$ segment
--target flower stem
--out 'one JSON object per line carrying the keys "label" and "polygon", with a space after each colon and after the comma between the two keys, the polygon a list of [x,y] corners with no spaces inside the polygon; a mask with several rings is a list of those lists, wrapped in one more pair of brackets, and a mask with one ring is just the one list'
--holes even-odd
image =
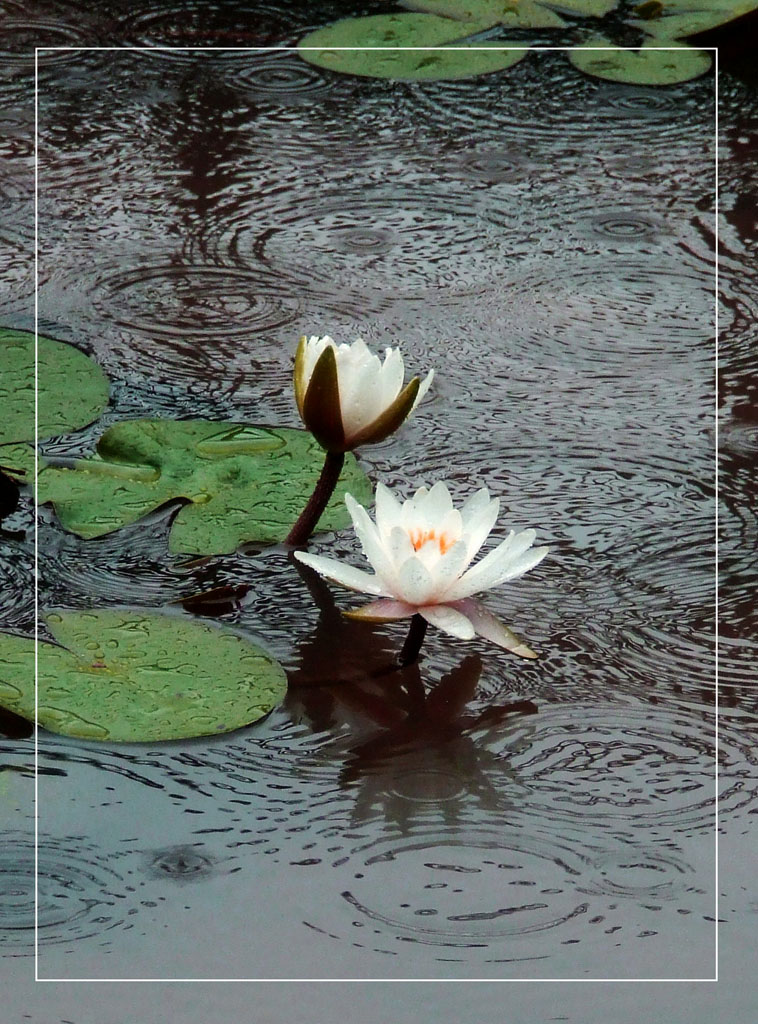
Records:
{"label": "flower stem", "polygon": [[412,616],[410,628],[402,649],[397,659],[400,667],[405,667],[414,663],[417,659],[426,634],[428,624],[426,619],[421,615],[417,613]]}
{"label": "flower stem", "polygon": [[322,470],[311,497],[287,537],[285,543],[296,546],[305,544],[313,532],[336,486],[344,463],[345,455],[341,452],[335,453],[327,452]]}

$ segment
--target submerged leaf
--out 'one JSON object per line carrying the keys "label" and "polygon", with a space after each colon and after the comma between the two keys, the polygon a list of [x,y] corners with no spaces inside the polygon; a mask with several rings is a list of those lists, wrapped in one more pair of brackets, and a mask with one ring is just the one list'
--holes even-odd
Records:
{"label": "submerged leaf", "polygon": [[[60,646],[40,641],[38,648],[38,724],[50,731],[74,737],[111,742],[151,742],[225,733],[249,724],[266,715],[284,696],[287,680],[280,665],[258,647],[237,634],[186,619],[153,613],[111,610],[78,612],[61,611],[48,614],[47,625]],[[28,638],[0,633],[0,705],[33,721],[35,713],[35,641]]]}
{"label": "submerged leaf", "polygon": [[519,61],[528,51],[524,48],[508,49],[508,42],[480,44],[486,48],[430,49],[461,41],[492,26],[492,20],[462,22],[429,14],[412,14],[408,13],[349,18],[308,34],[299,44],[298,52],[304,60],[319,67],[360,76],[415,81],[460,79],[505,69]]}
{"label": "submerged leaf", "polygon": [[[75,347],[39,335],[38,340],[39,367],[38,372],[38,438],[44,438],[69,432],[95,421],[108,403],[109,394],[108,380],[99,365]],[[0,381],[0,404],[3,410],[0,422],[0,445],[35,440],[35,333],[0,328],[0,363],[2,370]]]}
{"label": "submerged leaf", "polygon": [[687,81],[706,73],[711,67],[711,58],[709,54],[680,44],[668,43],[666,49],[657,49],[647,46],[635,51],[614,47],[605,37],[597,37],[582,43],[584,47],[606,47],[607,49],[589,49],[575,48],[570,53],[570,60],[579,70],[596,77],[624,83],[644,85],[667,85]]}
{"label": "submerged leaf", "polygon": [[[100,537],[133,522],[171,500],[184,499],[189,502],[175,517],[170,536],[171,551],[198,555],[230,553],[245,541],[273,543],[283,540],[310,497],[323,464],[324,452],[306,431],[197,420],[133,420],[115,424],[102,435],[95,455],[70,467],[44,466],[38,477],[39,503],[52,502],[64,527],[84,538]],[[319,530],[339,529],[350,523],[343,501],[347,489],[360,501],[370,502],[372,487],[352,456],[348,456],[337,489],[319,523]]]}

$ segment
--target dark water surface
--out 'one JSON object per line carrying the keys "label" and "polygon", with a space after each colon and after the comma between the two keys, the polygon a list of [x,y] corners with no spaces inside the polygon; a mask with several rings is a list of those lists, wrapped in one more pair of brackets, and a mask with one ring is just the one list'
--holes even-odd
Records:
{"label": "dark water surface", "polygon": [[[526,578],[489,594],[486,602],[543,655],[534,663],[430,631],[421,665],[384,686],[371,677],[402,643],[402,625],[371,628],[338,616],[354,599],[295,568],[283,549],[251,550],[194,564],[167,551],[173,507],[99,541],[66,534],[47,505],[39,514],[40,607],[160,607],[221,586],[235,588],[229,602],[187,602],[183,614],[213,616],[262,644],[285,664],[291,683],[287,701],[263,723],[224,737],[154,746],[102,746],[40,734],[39,972],[43,978],[710,979],[715,966],[714,193],[714,79],[663,89],[617,86],[581,76],[559,53],[535,53],[509,72],[460,83],[393,84],[322,73],[290,53],[71,51],[42,56],[39,79],[39,330],[90,352],[112,379],[112,402],[97,425],[44,444],[47,453],[88,453],[106,424],[143,415],[196,416],[298,426],[289,375],[299,334],[363,335],[375,348],[400,341],[411,371],[438,370],[432,393],[397,437],[362,454],[367,473],[404,493],[443,477],[463,496],[485,484],[504,499],[499,531],[534,526],[552,554]],[[754,652],[756,391],[754,164],[758,99],[744,84],[721,76],[721,364],[720,933],[722,974],[746,964],[758,903],[751,863],[756,796]],[[33,330],[33,46],[288,45],[331,15],[284,5],[85,7],[7,3],[2,78],[2,324]],[[658,986],[357,987],[202,987],[202,1012],[190,989],[154,988],[67,987],[73,1021],[129,1021],[118,1000],[133,1000],[140,1020],[234,1021],[251,999],[273,1020],[371,1020],[462,1019],[632,1021],[642,998],[668,1008],[658,1020],[713,1021],[713,986]],[[17,1002],[15,1019],[60,1020],[56,986],[26,987],[34,972],[33,740],[3,741],[0,950]],[[33,630],[33,508],[24,492],[0,549],[2,629]],[[750,982],[733,983],[722,1021],[752,1020]],[[315,539],[313,550],[362,561],[351,531]]]}

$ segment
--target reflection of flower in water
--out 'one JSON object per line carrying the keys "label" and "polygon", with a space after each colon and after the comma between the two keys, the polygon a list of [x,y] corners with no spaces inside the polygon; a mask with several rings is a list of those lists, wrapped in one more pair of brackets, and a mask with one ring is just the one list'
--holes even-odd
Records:
{"label": "reflection of flower in water", "polygon": [[354,824],[382,815],[402,827],[404,832],[416,818],[440,811],[448,824],[456,820],[464,796],[468,806],[505,811],[508,801],[489,772],[504,776],[503,759],[495,758],[483,740],[511,716],[537,713],[536,705],[526,699],[488,708],[481,712],[469,709],[483,667],[479,656],[468,656],[428,692],[423,685],[418,663],[398,669],[381,638],[341,615],[326,584],[308,567],[295,563],[321,613],[316,630],[299,648],[300,664],[289,673],[290,687],[287,700],[291,712],[318,731],[347,732],[348,745],[339,775],[340,787],[356,792],[352,815]]}

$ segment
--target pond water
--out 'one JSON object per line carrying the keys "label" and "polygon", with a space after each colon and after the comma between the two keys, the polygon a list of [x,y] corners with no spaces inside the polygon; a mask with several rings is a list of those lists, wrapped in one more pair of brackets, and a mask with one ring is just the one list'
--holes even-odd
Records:
{"label": "pond water", "polygon": [[[737,964],[753,930],[755,885],[742,861],[753,846],[756,803],[755,707],[750,636],[755,578],[755,225],[750,188],[758,99],[744,84],[721,76],[721,605],[719,777],[715,779],[715,521],[714,78],[662,90],[600,82],[573,70],[562,53],[535,53],[510,71],[465,82],[414,84],[343,77],[305,65],[294,52],[69,51],[39,59],[39,331],[91,353],[112,380],[112,402],[95,425],[42,446],[49,455],[87,454],[106,425],[137,416],[196,417],[299,426],[289,381],[300,333],[401,345],[411,372],[438,371],[432,392],[397,436],[361,453],[365,472],[407,496],[421,483],[447,478],[461,498],[484,484],[503,499],[498,529],[534,527],[552,552],[528,577],[489,593],[486,603],[542,654],[534,663],[430,630],[419,665],[382,677],[404,637],[403,624],[372,627],[339,616],[355,599],[297,566],[282,545],[198,561],[168,553],[173,505],[102,539],[83,541],[62,529],[50,505],[38,510],[40,607],[162,608],[231,626],[277,656],[290,676],[287,700],[261,723],[223,737],[152,745],[100,745],[39,733],[39,974],[46,979],[708,979],[716,959],[715,802],[719,791],[721,946]],[[68,4],[11,13],[12,46],[3,71],[3,325],[34,329],[33,84],[24,45],[289,45],[335,13],[276,5],[217,7],[210,22],[196,8],[155,4],[87,12]],[[34,741],[21,735],[3,741],[6,823],[1,839],[0,955],[19,993],[34,970]],[[1,628],[33,632],[33,502],[24,491],[3,523]],[[351,530],[315,537],[310,550],[363,562]],[[532,1019],[625,1020],[563,1005],[555,993]],[[466,997],[484,1017],[521,995],[512,987]],[[713,1004],[688,995],[687,1020],[713,1020]],[[328,1020],[337,1010],[321,992],[318,1005],[298,1020]],[[436,992],[438,1020],[458,1020],[462,1011]]]}

